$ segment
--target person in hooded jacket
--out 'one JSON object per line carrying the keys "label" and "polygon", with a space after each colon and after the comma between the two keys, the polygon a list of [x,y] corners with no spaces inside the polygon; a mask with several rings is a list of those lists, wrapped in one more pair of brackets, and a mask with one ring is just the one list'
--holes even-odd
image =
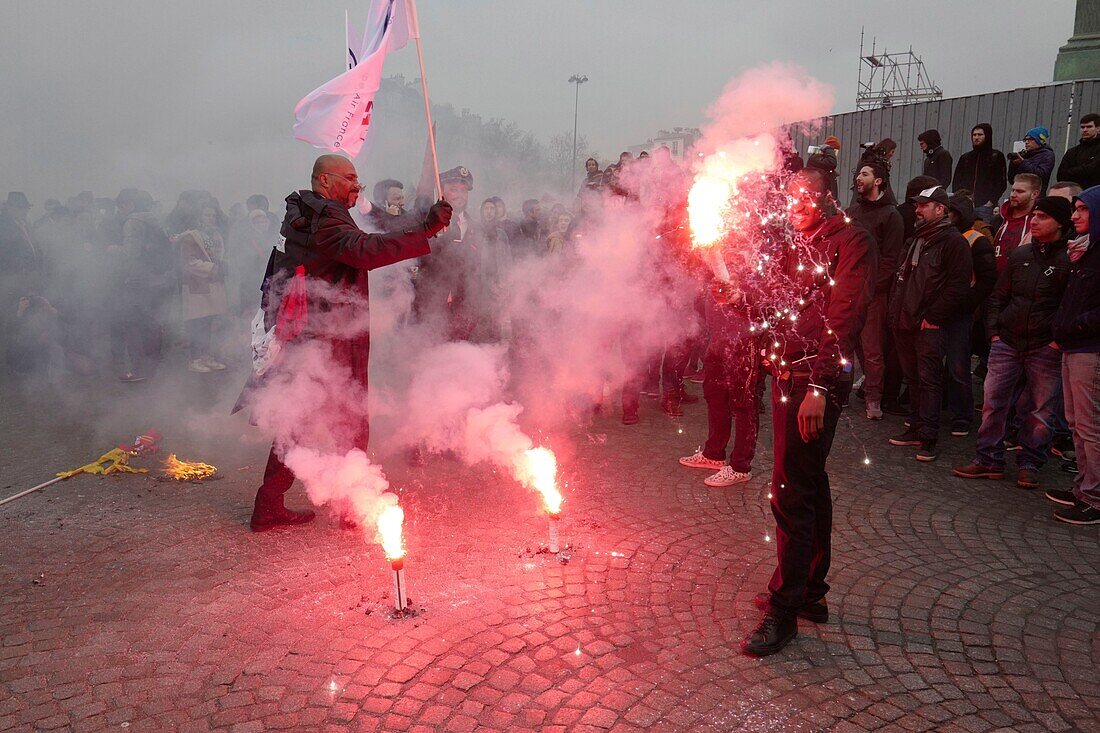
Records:
{"label": "person in hooded jacket", "polygon": [[890,286],[897,268],[904,240],[904,222],[896,206],[892,204],[885,188],[889,173],[883,163],[872,159],[861,167],[855,179],[855,188],[859,199],[846,211],[849,217],[868,231],[874,239],[878,253],[878,262],[874,295],[869,305],[865,324],[860,335],[860,359],[865,378],[863,387],[867,418],[873,420],[883,419],[881,404],[884,390],[886,335],[886,310]]}
{"label": "person in hooded jacket", "polygon": [[974,205],[965,189],[949,197],[948,216],[963,235],[970,247],[973,269],[965,315],[946,327],[947,402],[953,417],[951,435],[961,437],[969,434],[973,420],[974,408],[971,369],[971,358],[973,351],[973,324],[984,311],[984,306],[997,281],[997,271],[991,239],[981,231],[974,228]]}
{"label": "person in hooded jacket", "polygon": [[1014,179],[1018,174],[1025,173],[1033,174],[1039,177],[1042,184],[1038,195],[1045,195],[1055,166],[1056,155],[1048,143],[1050,135],[1049,130],[1044,127],[1038,126],[1029,130],[1025,133],[1024,140],[1025,149],[1020,153],[1011,153],[1008,157],[1009,166],[1008,173],[1010,178]]}
{"label": "person in hooded jacket", "polygon": [[[985,382],[983,413],[973,463],[953,469],[956,476],[973,479],[999,479],[1004,477],[1005,452],[1004,441],[1010,409],[1015,401],[1017,410],[1024,417],[1018,435],[1021,451],[1018,459],[1017,486],[1030,489],[1039,487],[1039,471],[1046,461],[1054,431],[1054,419],[1062,396],[1061,353],[1052,336],[1053,319],[1067,285],[1070,268],[1066,240],[1073,229],[1070,202],[1061,197],[1044,197],[1037,201],[1031,223],[1032,241],[1014,250],[989,299],[986,329],[992,343]],[[1018,400],[1014,400],[1021,377],[1027,377]]]}
{"label": "person in hooded jacket", "polygon": [[1047,490],[1046,497],[1062,506],[1055,513],[1055,520],[1080,525],[1100,523],[1100,248],[1090,243],[1100,241],[1100,185],[1084,191],[1074,202],[1073,220],[1078,237],[1074,241],[1075,249],[1068,254],[1072,264],[1063,296],[1052,322],[1053,337],[1062,354],[1061,373],[1064,392],[1065,414],[1072,432],[1078,473],[1071,491]]}
{"label": "person in hooded jacket", "polygon": [[[286,199],[287,209],[281,232],[285,239],[284,252],[273,251],[265,281],[265,303],[279,302],[281,293],[272,291],[290,280],[290,275],[303,267],[306,282],[319,281],[347,292],[349,300],[368,299],[369,270],[430,254],[429,239],[443,230],[450,221],[451,205],[441,200],[432,206],[421,224],[399,233],[367,234],[354,223],[348,210],[355,205],[361,189],[353,162],[343,156],[328,154],[316,158],[311,178],[312,189],[293,192]],[[286,447],[277,438],[269,453],[263,483],[258,490],[250,524],[253,531],[264,531],[282,525],[297,525],[313,520],[313,511],[298,512],[285,508],[284,495],[295,479],[294,473],[281,460]],[[368,379],[369,333],[365,331],[346,337],[323,332],[315,317],[340,303],[309,302],[310,328],[301,332],[299,339],[323,339],[331,348],[331,360],[349,369],[351,378],[365,389]],[[367,424],[350,424],[362,415],[361,405],[348,415],[329,415],[332,425],[340,427],[341,450],[366,449],[369,435]],[[276,308],[269,308],[272,322],[267,327],[275,326]],[[251,380],[245,392],[256,389],[255,380]],[[248,400],[244,393],[235,410]]]}
{"label": "person in hooded jacket", "polygon": [[951,186],[954,193],[964,190],[969,191],[975,205],[974,213],[976,217],[988,222],[992,220],[993,211],[1007,187],[1006,160],[1002,152],[993,148],[993,133],[991,125],[987,123],[980,123],[971,129],[972,150],[962,155],[957,162]]}
{"label": "person in hooded jacket", "polygon": [[953,159],[950,153],[943,147],[940,132],[934,128],[918,134],[918,141],[925,156],[923,164],[922,174],[936,179],[945,189],[951,184],[952,168]]}
{"label": "person in hooded jacket", "polygon": [[1083,116],[1080,121],[1080,143],[1066,151],[1058,168],[1057,179],[1063,181],[1072,181],[1086,189],[1100,184],[1100,114],[1090,113]]}
{"label": "person in hooded jacket", "polygon": [[943,363],[946,353],[946,329],[965,315],[973,270],[972,260],[967,241],[947,217],[949,198],[942,185],[921,191],[915,198],[917,226],[904,254],[889,299],[888,316],[902,368],[911,393],[910,428],[888,441],[894,446],[919,446],[916,459],[927,462],[936,459],[943,386]]}

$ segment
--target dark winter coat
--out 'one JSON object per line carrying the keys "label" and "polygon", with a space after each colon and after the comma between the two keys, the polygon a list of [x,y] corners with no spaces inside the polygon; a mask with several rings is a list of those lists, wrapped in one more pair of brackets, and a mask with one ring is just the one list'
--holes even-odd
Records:
{"label": "dark winter coat", "polygon": [[1042,181],[1040,195],[1044,195],[1049,185],[1050,177],[1054,170],[1055,164],[1055,152],[1045,144],[1033,151],[1023,151],[1017,158],[1013,158],[1009,163],[1008,176],[1011,181],[1017,175],[1023,173],[1029,173],[1039,176]]}
{"label": "dark winter coat", "polygon": [[[1062,301],[1054,316],[1052,325],[1053,337],[1063,351],[1069,353],[1079,352],[1092,353],[1100,352],[1100,247],[1093,244],[1072,266]],[[1100,241],[1100,187],[1094,187],[1083,192],[1080,197],[1090,210],[1090,243]],[[1094,218],[1091,214],[1094,210],[1099,213]]]}
{"label": "dark winter coat", "polygon": [[[305,267],[307,282],[313,279],[345,289],[365,302],[369,296],[368,271],[430,253],[427,237],[422,225],[400,233],[366,234],[354,223],[347,208],[339,203],[322,197],[309,189],[290,194],[286,199],[287,211],[280,232],[286,240],[283,254],[276,251],[273,255],[272,269],[291,275],[299,264]],[[365,386],[368,380],[369,332],[364,331],[347,339],[332,338],[334,357],[347,365],[357,381]],[[310,316],[327,310],[330,304],[313,301],[309,302]]]}
{"label": "dark winter coat", "polygon": [[973,313],[986,301],[995,286],[997,278],[997,268],[992,241],[986,233],[973,229],[975,220],[974,207],[970,199],[964,196],[953,196],[951,206],[958,214],[957,228],[962,232],[970,247],[973,269],[973,273],[967,305],[969,313]]}
{"label": "dark winter coat", "polygon": [[962,234],[945,217],[935,222],[918,225],[911,240],[908,244],[891,290],[888,307],[889,324],[895,330],[918,330],[923,320],[940,327],[948,325],[966,313],[973,267],[969,246]]}
{"label": "dark winter coat", "polygon": [[970,190],[973,201],[980,206],[991,202],[995,205],[1000,199],[1007,187],[1006,169],[1007,165],[1004,153],[992,148],[992,127],[986,123],[975,126],[985,131],[985,143],[962,155],[957,163],[951,185],[953,191]]}
{"label": "dark winter coat", "polygon": [[807,304],[785,338],[783,351],[784,359],[788,364],[809,355],[817,355],[807,361],[811,368],[810,382],[828,390],[836,383],[844,371],[840,358],[852,359],[873,293],[877,263],[876,247],[870,234],[862,227],[847,223],[843,215],[837,214],[826,221],[807,244],[810,261],[830,263],[825,272],[819,275],[811,268],[798,269],[800,261],[796,251],[786,250],[783,272],[791,288],[806,295]]}
{"label": "dark winter coat", "polygon": [[1046,244],[1033,241],[1014,250],[1009,257],[1008,265],[998,278],[996,286],[988,301],[987,334],[990,338],[997,336],[1007,345],[1018,351],[1026,351],[1047,345],[1053,340],[1052,323],[1066,287],[1071,266],[1067,253],[1065,238]]}
{"label": "dark winter coat", "polygon": [[1100,184],[1100,135],[1088,140],[1082,140],[1075,146],[1066,151],[1058,168],[1056,180],[1075,182],[1083,188],[1087,189]]}
{"label": "dark winter coat", "polygon": [[874,239],[878,255],[874,295],[888,293],[904,243],[904,222],[896,206],[891,204],[885,194],[875,201],[868,201],[860,197],[847,211],[849,217],[868,231]]}
{"label": "dark winter coat", "polygon": [[953,157],[943,146],[928,147],[925,153],[922,172],[923,175],[934,177],[946,188],[951,184]]}

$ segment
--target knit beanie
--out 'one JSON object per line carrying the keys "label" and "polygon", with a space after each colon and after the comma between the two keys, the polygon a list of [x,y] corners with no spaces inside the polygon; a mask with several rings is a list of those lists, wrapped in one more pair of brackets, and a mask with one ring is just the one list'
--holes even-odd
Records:
{"label": "knit beanie", "polygon": [[839,152],[841,149],[841,141],[835,136],[829,135],[831,136],[826,137],[823,144],[832,147]]}
{"label": "knit beanie", "polygon": [[1050,133],[1048,129],[1044,127],[1038,126],[1027,131],[1024,136],[1025,138],[1029,137],[1037,141],[1041,145],[1045,145],[1050,137]]}
{"label": "knit beanie", "polygon": [[1060,196],[1046,196],[1037,200],[1034,206],[1035,211],[1041,211],[1057,221],[1062,229],[1064,234],[1073,231],[1073,226],[1071,218],[1073,211],[1073,205],[1070,200]]}

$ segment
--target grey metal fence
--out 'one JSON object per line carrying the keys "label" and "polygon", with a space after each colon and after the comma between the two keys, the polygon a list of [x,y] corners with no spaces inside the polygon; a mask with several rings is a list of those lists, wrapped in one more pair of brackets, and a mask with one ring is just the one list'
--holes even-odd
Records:
{"label": "grey metal fence", "polygon": [[1051,144],[1059,164],[1063,152],[1078,141],[1077,120],[1087,112],[1100,112],[1100,80],[1054,83],[1041,86],[835,115],[824,118],[820,129],[810,137],[793,125],[792,134],[797,150],[805,158],[808,145],[820,144],[828,134],[838,136],[842,145],[838,169],[842,203],[847,204],[850,194],[845,192],[861,153],[860,143],[892,138],[898,143],[898,151],[892,162],[891,180],[894,189],[900,196],[907,182],[922,171],[923,156],[916,138],[924,130],[935,128],[941,133],[944,146],[957,161],[960,155],[971,149],[970,132],[975,124],[986,122],[993,126],[994,147],[1007,154],[1026,131],[1036,126],[1043,126],[1051,131]]}

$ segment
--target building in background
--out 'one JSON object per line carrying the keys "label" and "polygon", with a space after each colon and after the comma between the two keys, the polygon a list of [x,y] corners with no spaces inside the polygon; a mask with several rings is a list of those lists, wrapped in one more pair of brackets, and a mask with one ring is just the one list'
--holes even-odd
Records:
{"label": "building in background", "polygon": [[626,149],[635,156],[644,151],[650,152],[663,145],[670,149],[673,159],[679,162],[683,162],[685,154],[696,142],[702,136],[699,128],[674,127],[671,131],[661,130],[651,139],[642,144],[630,146]]}

